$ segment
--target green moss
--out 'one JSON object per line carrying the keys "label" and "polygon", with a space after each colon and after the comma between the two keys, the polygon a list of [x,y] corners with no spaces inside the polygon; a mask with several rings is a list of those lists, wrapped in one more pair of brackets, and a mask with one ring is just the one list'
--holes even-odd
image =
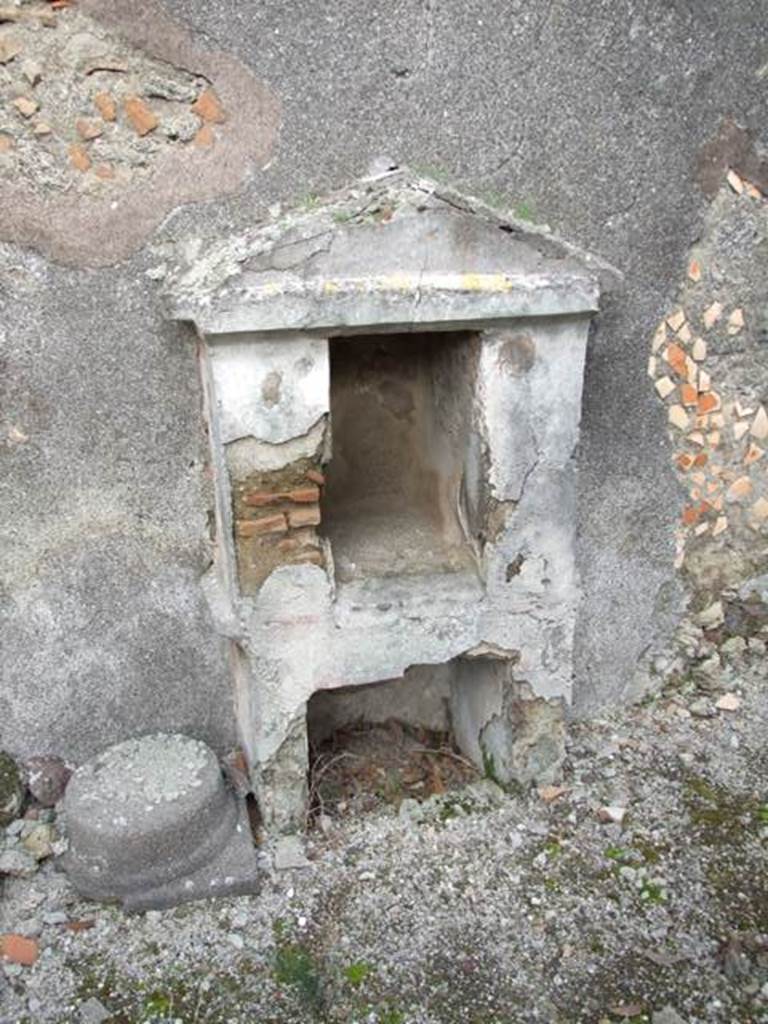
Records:
{"label": "green moss", "polygon": [[691,821],[705,846],[734,845],[742,842],[744,830],[755,830],[768,819],[768,809],[752,796],[735,793],[722,786],[715,785],[702,777],[690,774],[685,778],[683,797]]}
{"label": "green moss", "polygon": [[311,953],[299,943],[285,943],[278,946],[276,950],[273,974],[276,982],[292,989],[302,1002],[314,1009],[319,1009],[322,1001],[320,975],[317,965]]}
{"label": "green moss", "polygon": [[354,988],[360,987],[367,978],[374,973],[374,969],[372,965],[364,961],[358,961],[350,964],[344,968],[343,973],[345,980]]}

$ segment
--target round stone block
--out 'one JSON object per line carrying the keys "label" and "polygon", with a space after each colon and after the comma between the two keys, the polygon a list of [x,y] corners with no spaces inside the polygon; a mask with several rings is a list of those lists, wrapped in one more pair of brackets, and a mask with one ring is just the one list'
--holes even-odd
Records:
{"label": "round stone block", "polygon": [[64,804],[70,847],[64,864],[71,881],[83,895],[103,899],[120,899],[130,908],[170,905],[180,900],[235,891],[252,891],[255,856],[243,813],[232,791],[225,784],[216,755],[201,741],[176,734],[156,734],[119,743],[75,771],[67,787]]}

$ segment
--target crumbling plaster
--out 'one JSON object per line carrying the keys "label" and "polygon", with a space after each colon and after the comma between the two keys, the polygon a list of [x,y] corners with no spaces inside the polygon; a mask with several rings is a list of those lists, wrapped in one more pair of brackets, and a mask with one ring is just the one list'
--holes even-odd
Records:
{"label": "crumbling plaster", "polygon": [[[248,718],[239,722],[267,824],[279,828],[296,826],[306,775],[305,709],[313,692],[402,677],[413,664],[445,664],[469,652],[506,652],[507,677],[496,679],[486,721],[472,725],[501,766],[503,781],[512,781],[520,759],[508,734],[538,701],[571,701],[573,628],[580,593],[574,562],[576,504],[573,456],[578,439],[584,359],[590,315],[598,307],[598,277],[616,282],[616,271],[544,233],[532,231],[429,181],[398,172],[362,182],[313,206],[311,212],[293,212],[226,240],[198,260],[172,268],[165,285],[172,317],[192,320],[201,335],[219,511],[217,558],[221,591],[212,606],[223,613],[221,628],[237,641],[249,661],[240,683],[251,690]],[[226,444],[252,437],[252,453],[303,435],[321,418],[329,417],[330,435],[315,455],[334,464],[327,335],[355,329],[394,331],[404,324],[412,332],[471,326],[478,335],[476,360],[447,362],[460,377],[446,386],[448,396],[468,388],[470,435],[464,472],[477,507],[467,509],[477,563],[457,569],[341,574],[334,571],[334,545],[326,546],[324,564],[285,564],[274,569],[255,590],[248,584],[232,539],[248,522],[232,522],[230,509],[236,481],[227,465]],[[265,510],[252,526],[264,534],[288,529],[283,514],[272,511],[282,498],[256,491],[251,500]],[[471,673],[464,669],[452,682],[452,702],[461,706]],[[525,680],[530,701],[509,697],[516,680]],[[296,253],[288,269],[281,258],[288,247]],[[553,750],[562,744],[553,730]]]}
{"label": "crumbling plaster", "polygon": [[[627,279],[619,304],[607,297],[588,350],[581,441],[577,454],[579,558],[583,592],[576,632],[575,707],[594,711],[636,692],[633,672],[665,649],[683,607],[684,587],[675,566],[674,528],[683,500],[666,439],[666,415],[646,378],[647,340],[672,301],[690,246],[700,230],[714,187],[703,171],[741,167],[764,128],[764,6],[757,0],[692,7],[603,0],[584,6],[562,2],[429,4],[408,0],[396,10],[342,0],[331,8],[311,5],[301,18],[278,2],[167,0],[162,7],[199,47],[233,57],[280,99],[282,126],[271,164],[245,178],[238,172],[226,197],[200,203],[213,192],[194,192],[160,225],[154,208],[101,233],[84,218],[67,222],[78,263],[112,263],[108,271],[81,274],[37,258],[28,249],[46,252],[47,220],[3,204],[3,223],[17,243],[3,250],[0,284],[0,341],[3,445],[0,477],[3,577],[2,741],[14,751],[54,749],[81,760],[109,741],[164,724],[199,732],[220,750],[232,742],[227,664],[196,583],[211,554],[203,511],[209,504],[195,363],[180,331],[170,330],[153,285],[180,246],[199,252],[278,202],[288,205],[356,177],[379,154],[438,171],[472,191],[544,221],[623,267]],[[26,560],[47,608],[39,630],[25,617],[26,585],[14,572]],[[105,522],[117,524],[101,545],[107,552],[102,582],[90,587],[81,571]],[[136,16],[133,29],[158,47],[168,35],[150,18]],[[743,127],[737,140],[719,127],[726,115]],[[181,581],[178,601],[164,586],[168,576]],[[80,651],[92,652],[93,671],[85,673]],[[738,300],[748,311],[754,295],[749,285]],[[48,654],[33,657],[42,632]],[[170,185],[170,205],[183,199]],[[161,611],[151,600],[164,593]]]}

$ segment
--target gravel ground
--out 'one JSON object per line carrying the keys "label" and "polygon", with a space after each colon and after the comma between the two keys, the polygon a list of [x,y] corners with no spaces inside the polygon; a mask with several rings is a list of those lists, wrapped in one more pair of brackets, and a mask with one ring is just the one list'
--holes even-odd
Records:
{"label": "gravel ground", "polygon": [[277,872],[267,868],[261,895],[130,916],[113,907],[80,901],[49,859],[32,879],[6,878],[0,909],[0,929],[38,936],[41,956],[31,969],[5,963],[0,974],[1,1022],[247,1022],[251,1024],[334,1021],[376,1024],[511,1024],[515,1022],[578,1022],[651,1021],[655,1024],[768,1021],[768,910],[766,852],[768,837],[767,695],[762,660],[753,659],[729,683],[740,707],[726,712],[684,685],[613,718],[571,726],[564,791],[506,795],[486,779],[419,805],[412,800],[357,817],[323,818],[307,840],[308,868]]}

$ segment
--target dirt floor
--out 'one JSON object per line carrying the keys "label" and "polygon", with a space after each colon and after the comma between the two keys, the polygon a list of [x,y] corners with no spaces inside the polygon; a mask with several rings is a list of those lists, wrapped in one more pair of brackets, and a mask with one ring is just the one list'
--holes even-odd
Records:
{"label": "dirt floor", "polygon": [[304,869],[275,871],[264,849],[265,881],[260,895],[131,916],[111,907],[80,901],[49,859],[32,878],[6,878],[0,909],[0,930],[24,932],[38,941],[41,954],[32,968],[6,963],[0,972],[1,1022],[155,1022],[273,1024],[333,1022],[368,1024],[606,1024],[623,1021],[665,1024],[768,1022],[768,690],[761,661],[744,670],[725,701],[720,693],[704,699],[687,683],[623,714],[570,728],[563,786],[507,795],[447,753],[430,754],[436,739],[385,726],[340,737],[320,755],[314,776],[315,810]]}

